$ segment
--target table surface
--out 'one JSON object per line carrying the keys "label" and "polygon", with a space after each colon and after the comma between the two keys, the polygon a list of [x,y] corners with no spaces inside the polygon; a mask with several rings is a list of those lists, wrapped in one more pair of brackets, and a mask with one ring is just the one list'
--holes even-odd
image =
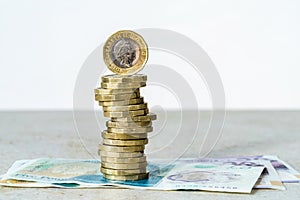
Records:
{"label": "table surface", "polygon": [[[1,157],[0,168],[0,174],[5,173],[15,160],[45,157],[56,158],[97,158],[97,149],[100,138],[100,129],[104,128],[105,118],[97,118],[99,125],[95,126],[95,113],[84,113],[77,115],[70,111],[31,111],[15,112],[1,111],[0,116],[0,153]],[[217,144],[210,153],[208,157],[220,157],[244,155],[277,155],[300,171],[300,162],[299,158],[300,148],[300,111],[227,111],[222,134]],[[0,187],[0,199],[46,199],[112,199],[188,199],[219,199],[299,199],[300,193],[300,183],[295,183],[286,184],[287,191],[269,190],[255,190],[250,194],[238,194],[195,191],[161,191],[126,189],[85,189],[29,188],[16,188]],[[154,124],[154,128],[158,130],[150,137],[149,148],[149,155],[163,155],[176,157],[190,142],[188,138],[192,138],[193,127],[188,124],[188,120],[180,131],[174,135],[177,123],[177,116],[181,113],[173,110],[157,115],[162,116],[164,120],[158,120]],[[200,111],[200,124],[199,134],[204,133],[209,123],[211,113],[207,111]],[[189,146],[191,147],[184,153],[183,157],[198,157],[200,140]],[[170,139],[179,138],[181,143],[169,144]],[[185,117],[192,119],[192,111],[184,111],[188,113]],[[163,149],[159,150],[163,143],[169,143]],[[158,148],[158,154],[154,153]],[[74,115],[76,123],[74,123]]]}

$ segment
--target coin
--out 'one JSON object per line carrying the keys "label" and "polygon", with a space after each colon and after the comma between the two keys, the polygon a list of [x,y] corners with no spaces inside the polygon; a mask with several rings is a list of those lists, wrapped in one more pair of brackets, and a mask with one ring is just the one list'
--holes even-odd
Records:
{"label": "coin", "polygon": [[148,139],[144,139],[130,140],[126,140],[116,139],[118,140],[112,139],[103,139],[102,143],[106,145],[121,146],[133,146],[146,145],[148,143]]}
{"label": "coin", "polygon": [[126,106],[109,106],[103,107],[103,111],[109,111],[111,112],[116,111],[120,112],[118,111],[127,111],[138,110],[147,108],[147,103],[143,103],[143,104],[130,105]]}
{"label": "coin", "polygon": [[128,117],[132,116],[131,117],[144,115],[148,113],[148,109],[142,109],[140,110],[129,111],[117,112],[106,112],[104,111],[103,113],[105,117],[110,117],[110,118],[114,117],[117,118]]}
{"label": "coin", "polygon": [[144,134],[131,134],[133,133],[125,134],[121,133],[121,134],[116,133],[112,133],[108,132],[106,130],[102,132],[102,137],[105,139],[119,139],[130,140],[143,139],[147,138],[147,134],[146,133]]}
{"label": "coin", "polygon": [[119,118],[113,117],[112,116],[111,121],[116,122],[134,122],[149,121],[156,120],[156,118],[157,118],[155,114],[151,113],[149,115],[139,116],[129,117]]}
{"label": "coin", "polygon": [[144,103],[144,101],[143,97],[139,97],[141,98],[129,99],[121,101],[111,101],[109,102],[99,101],[99,105],[102,106],[117,106],[132,105]]}
{"label": "coin", "polygon": [[135,163],[121,163],[123,164],[117,163],[102,162],[104,161],[101,162],[101,167],[112,169],[135,169],[146,168],[147,164],[147,162]]}
{"label": "coin", "polygon": [[[105,162],[114,163],[133,163],[146,162],[146,156],[139,157],[129,158],[124,158],[108,157],[102,156],[101,159],[101,161]],[[140,172],[138,173],[142,173],[144,172]]]}
{"label": "coin", "polygon": [[136,98],[140,97],[140,93],[138,92],[132,92],[134,93],[124,94],[103,94],[105,95],[99,94],[95,94],[95,100],[98,101],[111,101],[124,100]]}
{"label": "coin", "polygon": [[124,146],[126,147],[120,146],[112,146],[103,144],[99,144],[99,150],[102,151],[119,152],[135,152],[144,151],[145,147],[144,145],[134,146]]}
{"label": "coin", "polygon": [[94,89],[94,93],[97,94],[130,94],[134,92],[138,92],[141,90],[137,89],[112,89],[96,88],[98,89]]}
{"label": "coin", "polygon": [[152,123],[151,121],[131,122],[119,122],[107,121],[106,124],[107,127],[114,128],[120,128],[125,127],[123,128],[131,127],[129,128],[142,127],[149,127],[153,124]]}
{"label": "coin", "polygon": [[122,181],[131,181],[138,180],[147,179],[149,177],[149,173],[145,173],[132,175],[111,175],[103,173],[103,176],[108,179]]}
{"label": "coin", "polygon": [[109,132],[118,133],[146,133],[151,132],[153,131],[153,127],[137,127],[135,128],[107,128],[108,133]]}
{"label": "coin", "polygon": [[123,30],[115,33],[109,37],[104,45],[103,50],[103,55],[104,61],[108,68],[113,72],[117,74],[132,74],[136,73],[142,69],[146,63],[148,58],[148,48],[146,43],[142,37],[138,34],[132,31],[127,30]]}
{"label": "coin", "polygon": [[102,77],[102,82],[113,83],[119,83],[136,82],[146,82],[147,80],[147,76],[145,75],[140,74],[128,75],[118,75],[112,74],[114,75],[107,75]]}
{"label": "coin", "polygon": [[147,172],[147,169],[146,168],[134,169],[127,169],[123,170],[109,169],[103,167],[102,166],[100,170],[103,174],[116,175],[131,175],[145,173]]}
{"label": "coin", "polygon": [[101,156],[111,157],[120,158],[129,158],[140,157],[145,155],[143,151],[133,152],[114,152],[106,151],[98,150],[98,154]]}
{"label": "coin", "polygon": [[140,82],[124,83],[108,83],[102,82],[101,85],[102,88],[111,89],[135,89],[146,86],[146,82]]}

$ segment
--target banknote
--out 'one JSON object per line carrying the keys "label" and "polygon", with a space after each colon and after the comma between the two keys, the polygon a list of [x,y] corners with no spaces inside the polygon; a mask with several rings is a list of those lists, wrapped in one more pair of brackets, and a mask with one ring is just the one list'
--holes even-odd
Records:
{"label": "banknote", "polygon": [[[290,182],[300,182],[300,173],[297,171],[291,166],[276,156],[272,155],[260,155],[256,156],[245,156],[231,157],[223,158],[221,159],[226,161],[224,162],[230,162],[233,164],[243,164],[247,165],[255,163],[260,160],[263,160],[270,161],[273,167],[274,167],[280,178],[283,183]],[[214,159],[209,159],[212,160]]]}
{"label": "banknote", "polygon": [[196,162],[186,163],[182,162],[175,166],[163,179],[161,183],[157,186],[164,189],[169,189],[173,190],[180,189],[206,190],[208,191],[231,192],[246,193],[250,193],[253,187],[257,181],[261,174],[264,168],[263,166],[240,166],[228,164],[220,164],[205,162]]}
{"label": "banknote", "polygon": [[283,183],[284,182],[300,182],[300,173],[294,169],[294,168],[284,161],[280,159],[276,156],[270,155],[266,155],[262,156],[258,156],[258,159],[265,160],[269,160],[278,173]]}
{"label": "banknote", "polygon": [[230,192],[249,193],[265,167],[259,166],[238,166],[230,164],[220,164],[204,162],[188,162],[179,160],[173,163],[161,161],[150,161],[147,168],[150,173],[149,179],[134,181],[112,181],[104,178],[100,172],[99,168],[100,164],[100,160],[84,160],[62,159],[53,159],[44,158],[24,161],[17,161],[7,173],[3,175],[1,180],[0,185],[11,186],[18,185],[21,187],[54,187],[77,188],[102,187],[108,187],[136,188],[162,190],[202,190],[213,191]]}
{"label": "banknote", "polygon": [[265,169],[258,180],[254,187],[255,188],[276,189],[281,190],[285,190],[285,188],[281,181],[280,177],[273,166],[269,160],[255,159],[258,157],[228,157],[226,158],[212,158],[194,159],[188,160],[190,159],[184,159],[186,163],[187,162],[204,162],[220,164],[228,164],[238,166],[265,166]]}
{"label": "banknote", "polygon": [[[9,180],[11,184],[13,179],[19,184],[23,181],[27,181],[40,183],[44,185],[51,184],[51,187],[81,188],[98,187],[105,187],[108,185],[123,187],[145,187],[149,188],[153,187],[163,178],[165,173],[173,168],[173,165],[161,163],[154,163],[156,164],[149,163],[147,167],[151,175],[149,179],[137,181],[111,181],[104,178],[100,172],[100,160],[87,160],[65,159],[55,159],[41,158],[43,159],[26,160],[16,161],[6,174],[2,175],[0,185],[12,186],[7,184],[7,180]],[[30,184],[28,184],[29,188]]]}
{"label": "banknote", "polygon": [[[52,185],[53,184],[40,183],[33,181],[22,180],[8,179],[4,178],[4,175],[3,175],[1,176],[0,177],[0,185],[8,186],[13,187],[47,187],[51,187]],[[14,173],[14,172],[28,162],[30,161],[28,160],[20,160],[13,163],[13,164],[7,172],[6,174]]]}

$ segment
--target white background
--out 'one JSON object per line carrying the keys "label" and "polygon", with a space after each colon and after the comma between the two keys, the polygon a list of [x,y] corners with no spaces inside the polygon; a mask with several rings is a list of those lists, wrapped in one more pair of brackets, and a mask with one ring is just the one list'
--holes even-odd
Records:
{"label": "white background", "polygon": [[[91,52],[111,34],[121,29],[158,28],[169,29],[183,34],[195,41],[205,50],[214,62],[223,81],[226,97],[226,105],[228,109],[300,109],[300,68],[300,1],[251,0],[245,1],[238,0],[232,1],[199,0],[191,1],[186,0],[154,1],[110,1],[46,0],[42,1],[25,0],[0,0],[0,110],[19,109],[72,109],[73,97],[73,91],[76,78],[82,64]],[[149,63],[159,63],[176,67],[181,67],[180,60],[169,55],[162,55],[157,52],[150,52]],[[200,83],[193,86],[199,99],[199,108],[210,108],[209,96],[204,86]],[[168,103],[168,98],[160,99],[152,95],[151,100],[155,105],[164,100],[167,107],[175,108],[179,105],[169,99],[173,103]],[[150,86],[146,93],[151,96],[158,88]]]}

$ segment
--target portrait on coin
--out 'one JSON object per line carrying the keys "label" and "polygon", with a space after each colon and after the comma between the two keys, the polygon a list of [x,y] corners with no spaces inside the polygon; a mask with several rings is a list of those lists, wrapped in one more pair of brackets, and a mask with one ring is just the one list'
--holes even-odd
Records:
{"label": "portrait on coin", "polygon": [[110,55],[114,63],[118,66],[122,68],[129,68],[135,65],[137,62],[139,58],[140,53],[138,44],[136,42],[129,38],[120,38],[122,39],[116,41],[111,50]]}

